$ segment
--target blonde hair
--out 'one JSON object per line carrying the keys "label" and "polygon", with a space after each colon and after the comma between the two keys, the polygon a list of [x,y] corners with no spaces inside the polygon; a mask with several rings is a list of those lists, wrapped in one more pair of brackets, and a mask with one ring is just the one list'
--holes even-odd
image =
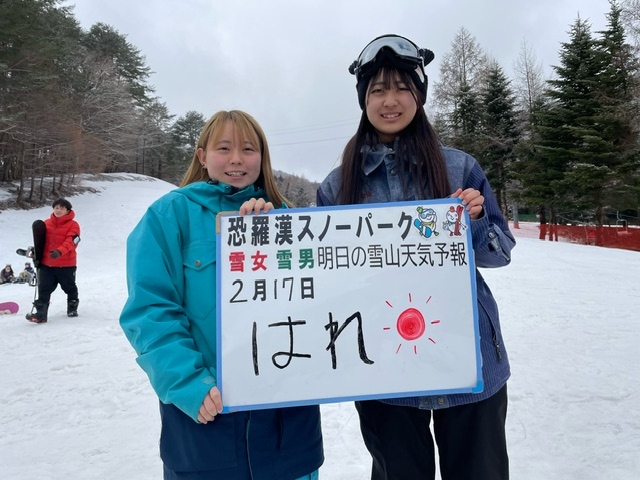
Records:
{"label": "blonde hair", "polygon": [[197,154],[199,148],[205,150],[209,142],[217,142],[222,134],[226,122],[231,122],[238,133],[258,149],[261,154],[261,167],[259,176],[255,183],[256,186],[264,189],[268,200],[272,202],[276,208],[280,208],[284,204],[291,207],[291,203],[280,193],[275,183],[266,136],[258,123],[251,115],[239,110],[221,111],[214,114],[205,124],[199,137],[191,163],[184,176],[180,185],[182,187],[196,182],[209,180],[207,169],[202,167]]}

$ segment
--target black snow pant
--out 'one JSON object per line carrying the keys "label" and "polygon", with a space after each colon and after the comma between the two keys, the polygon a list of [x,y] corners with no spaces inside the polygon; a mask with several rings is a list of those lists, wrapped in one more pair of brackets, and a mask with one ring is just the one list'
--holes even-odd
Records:
{"label": "black snow pant", "polygon": [[376,401],[364,401],[356,402],[364,442],[373,459],[371,480],[433,480],[435,476],[435,449],[430,428],[431,417],[433,416],[433,429],[438,450],[440,472],[442,480],[508,480],[509,474],[505,427],[507,408],[507,391],[506,385],[489,399],[475,403],[435,410],[422,410],[415,407],[395,406]]}
{"label": "black snow pant", "polygon": [[40,264],[38,271],[38,300],[43,304],[48,305],[52,294],[59,284],[62,289],[67,295],[67,303],[73,303],[77,304],[78,298],[78,289],[76,283],[76,266],[68,267],[51,267]]}

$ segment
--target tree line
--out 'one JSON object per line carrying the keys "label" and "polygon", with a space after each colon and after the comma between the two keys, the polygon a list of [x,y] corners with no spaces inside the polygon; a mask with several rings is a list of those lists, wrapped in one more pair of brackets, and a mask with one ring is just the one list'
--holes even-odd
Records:
{"label": "tree line", "polygon": [[536,213],[542,225],[564,223],[590,223],[601,226],[615,222],[637,224],[640,201],[640,172],[638,135],[640,130],[638,111],[640,99],[638,33],[640,25],[640,0],[621,2],[611,0],[605,30],[593,33],[589,23],[579,16],[569,28],[568,39],[559,49],[559,65],[553,67],[554,77],[547,80],[532,48],[524,41],[514,68],[515,76],[511,80],[500,65],[486,54],[473,36],[464,27],[459,30],[440,67],[440,81],[435,84],[433,94],[434,121],[444,143],[464,150],[476,157],[486,172],[504,215],[517,215],[518,209]]}
{"label": "tree line", "polygon": [[[484,168],[505,216],[531,211],[543,224],[589,222],[604,226],[614,218],[636,224],[640,202],[639,145],[639,76],[640,0],[611,0],[605,30],[593,33],[588,22],[578,17],[569,28],[568,41],[560,45],[559,65],[553,67],[554,77],[546,79],[532,47],[523,41],[512,79],[498,62],[487,55],[470,32],[461,27],[440,63],[440,81],[433,86],[428,111],[444,143],[464,150],[475,156]],[[113,27],[98,22],[87,31],[81,28],[70,7],[60,6],[60,0],[1,0],[0,33],[0,181],[16,184],[16,204],[27,205],[54,196],[74,184],[77,173],[132,172],[153,176],[177,184],[191,159],[205,116],[193,110],[176,119],[148,83],[151,70],[141,52]],[[291,201],[300,206],[313,203],[312,183],[285,173],[278,178]]]}
{"label": "tree line", "polygon": [[59,5],[59,0],[2,0],[0,22],[0,181],[18,183],[17,204],[37,202],[73,184],[76,173],[137,172],[175,181],[178,169],[183,172],[184,136],[190,134],[182,129],[184,123],[172,122],[173,117],[147,81],[152,72],[140,51],[112,27],[103,23],[96,23],[87,31],[82,29],[69,7]]}

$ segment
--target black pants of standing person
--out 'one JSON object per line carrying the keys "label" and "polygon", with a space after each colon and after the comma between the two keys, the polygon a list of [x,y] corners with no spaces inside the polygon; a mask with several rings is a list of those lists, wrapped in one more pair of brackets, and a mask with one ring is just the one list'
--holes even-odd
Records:
{"label": "black pants of standing person", "polygon": [[430,428],[430,422],[433,415],[433,430],[438,448],[440,471],[442,480],[507,480],[509,476],[505,429],[507,406],[507,385],[491,397],[481,402],[436,410],[422,410],[418,408],[389,405],[378,401],[367,401],[355,402],[360,418],[361,430],[365,444],[373,459],[371,480],[433,480],[435,476],[435,449]]}
{"label": "black pants of standing person", "polygon": [[68,304],[74,301],[77,306],[78,296],[78,289],[76,283],[76,267],[51,267],[44,265],[40,265],[38,275],[38,300],[44,304],[48,305],[51,295],[59,284],[62,289],[67,295],[67,300]]}

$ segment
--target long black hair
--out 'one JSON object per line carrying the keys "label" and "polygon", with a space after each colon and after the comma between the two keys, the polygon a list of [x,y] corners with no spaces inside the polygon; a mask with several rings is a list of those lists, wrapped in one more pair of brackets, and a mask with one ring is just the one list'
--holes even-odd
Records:
{"label": "long black hair", "polygon": [[[418,107],[416,114],[410,123],[399,135],[398,151],[396,153],[398,172],[404,189],[407,183],[406,179],[412,176],[416,179],[421,198],[443,198],[451,194],[445,162],[438,136],[428,119],[424,110],[424,94],[416,88],[409,72],[384,66],[372,77],[370,82],[382,82],[387,90],[397,83],[408,85]],[[340,167],[342,178],[340,197],[342,204],[356,204],[360,202],[364,178],[362,167],[365,157],[362,150],[365,145],[373,146],[380,143],[377,131],[368,119],[365,106],[356,133],[345,146]]]}

